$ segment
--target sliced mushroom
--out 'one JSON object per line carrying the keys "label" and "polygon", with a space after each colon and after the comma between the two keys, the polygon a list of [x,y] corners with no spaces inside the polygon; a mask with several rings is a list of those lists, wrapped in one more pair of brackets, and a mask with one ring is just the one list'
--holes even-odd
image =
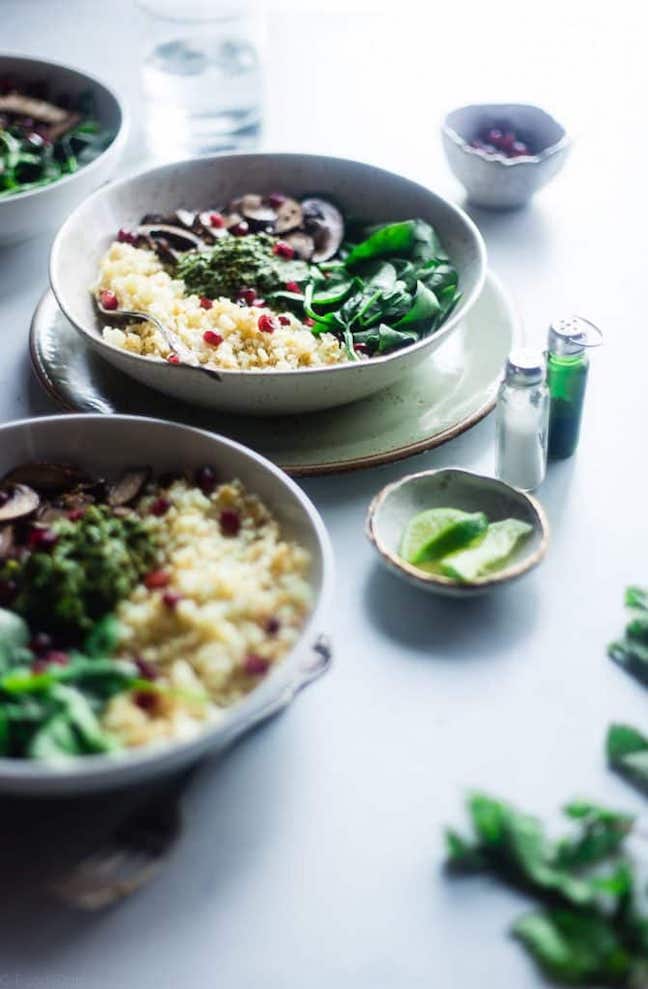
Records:
{"label": "sliced mushroom", "polygon": [[241,200],[237,201],[237,210],[255,228],[264,228],[268,225],[273,225],[277,218],[277,213],[274,208],[264,201],[260,195],[254,194],[246,194]]}
{"label": "sliced mushroom", "polygon": [[325,200],[313,197],[302,201],[302,207],[304,219],[304,226],[307,232],[313,237],[315,249],[311,259],[315,262],[320,262],[328,260],[334,256],[339,249],[344,237],[344,220],[342,214],[336,206]]}
{"label": "sliced mushroom", "polygon": [[3,483],[13,485],[26,485],[38,491],[47,493],[67,490],[91,482],[91,478],[83,471],[75,466],[63,464],[35,462],[16,467],[3,478]]}
{"label": "sliced mushroom", "polygon": [[196,212],[194,211],[183,209],[177,209],[175,212],[175,216],[181,227],[191,230],[193,230],[195,221],[197,216]]}
{"label": "sliced mushroom", "polygon": [[200,237],[192,231],[174,225],[163,223],[158,224],[152,223],[138,226],[136,232],[140,236],[151,237],[155,240],[164,240],[169,244],[170,248],[181,252],[194,249],[200,249],[204,248],[204,243]]}
{"label": "sliced mushroom", "polygon": [[295,231],[283,239],[294,248],[296,255],[299,259],[307,261],[312,258],[315,250],[315,243],[312,237],[308,234],[301,231]]}
{"label": "sliced mushroom", "polygon": [[26,485],[22,484],[16,484],[4,490],[9,496],[0,507],[0,522],[12,521],[30,515],[38,508],[40,501],[39,495],[32,489]]}
{"label": "sliced mushroom", "polygon": [[151,472],[150,467],[134,469],[125,471],[121,476],[111,487],[108,494],[107,500],[110,505],[114,507],[129,505],[142,491],[150,478]]}
{"label": "sliced mushroom", "polygon": [[293,199],[287,198],[276,210],[275,232],[280,235],[289,231],[295,230],[301,226],[303,222],[303,212],[299,203]]}
{"label": "sliced mushroom", "polygon": [[38,99],[15,92],[0,96],[0,111],[31,118],[44,123],[54,125],[63,123],[69,115],[69,111],[43,100]]}
{"label": "sliced mushroom", "polygon": [[10,555],[14,547],[14,530],[12,525],[5,525],[0,528],[0,559],[3,559]]}

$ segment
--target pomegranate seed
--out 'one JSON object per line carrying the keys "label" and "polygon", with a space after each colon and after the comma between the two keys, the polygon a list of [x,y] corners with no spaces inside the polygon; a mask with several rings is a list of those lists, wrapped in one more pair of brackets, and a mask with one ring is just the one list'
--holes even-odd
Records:
{"label": "pomegranate seed", "polygon": [[528,146],[523,142],[518,141],[514,142],[510,151],[510,156],[514,157],[521,156],[525,156],[529,155],[529,151]]}
{"label": "pomegranate seed", "polygon": [[205,310],[210,310],[213,306],[212,300],[206,297],[202,296],[199,302],[200,307]]}
{"label": "pomegranate seed", "polygon": [[504,135],[502,130],[498,128],[491,128],[486,135],[486,142],[498,147],[504,136]]}
{"label": "pomegranate seed", "polygon": [[315,325],[315,321],[314,319],[310,317],[306,317],[303,322],[305,326],[311,327]]}
{"label": "pomegranate seed", "polygon": [[211,226],[217,228],[221,228],[225,225],[225,221],[222,215],[218,212],[214,212],[210,214],[209,220]]}
{"label": "pomegranate seed", "polygon": [[46,663],[64,666],[69,663],[69,657],[66,652],[58,650],[49,650],[42,658]]}
{"label": "pomegranate seed", "polygon": [[208,344],[215,347],[220,345],[223,341],[223,337],[219,334],[212,330],[208,330],[203,333],[203,340]]}
{"label": "pomegranate seed", "polygon": [[511,151],[516,140],[516,136],[514,132],[508,130],[502,137],[499,142],[496,146],[497,147],[506,152]]}
{"label": "pomegranate seed", "polygon": [[99,294],[101,304],[104,309],[109,310],[117,310],[119,305],[117,297],[112,291],[106,290],[102,290]]}
{"label": "pomegranate seed", "polygon": [[162,596],[163,603],[167,608],[171,610],[175,609],[177,605],[182,599],[182,595],[176,592],[170,591],[166,591]]}
{"label": "pomegranate seed", "polygon": [[58,535],[50,529],[44,528],[33,528],[30,532],[28,538],[28,545],[30,549],[35,550],[42,549],[46,550],[52,548],[58,541]]}
{"label": "pomegranate seed", "polygon": [[361,353],[368,353],[368,346],[364,343],[361,342],[354,344],[354,351]]}
{"label": "pomegranate seed", "polygon": [[268,202],[274,209],[280,206],[284,203],[286,198],[283,194],[275,192],[270,194],[267,198],[268,198]]}
{"label": "pomegranate seed", "polygon": [[293,258],[295,254],[295,250],[293,246],[283,241],[277,241],[273,247],[273,254],[289,260]]}
{"label": "pomegranate seed", "polygon": [[149,510],[152,515],[159,517],[165,515],[171,506],[171,502],[167,499],[163,497],[156,498],[151,505]]}
{"label": "pomegranate seed", "polygon": [[216,486],[216,474],[212,467],[208,466],[202,466],[196,473],[196,483],[204,494],[211,494]]}
{"label": "pomegranate seed", "polygon": [[149,712],[153,712],[157,705],[157,695],[154,691],[144,690],[134,692],[133,699],[135,704],[143,710]]}
{"label": "pomegranate seed", "polygon": [[238,295],[238,299],[244,301],[247,305],[252,305],[257,297],[256,289],[250,288],[244,288],[239,291]]}
{"label": "pomegranate seed", "polygon": [[288,281],[286,284],[286,289],[291,292],[300,293],[301,291],[299,284],[295,281]]}
{"label": "pomegranate seed", "polygon": [[180,364],[180,360],[177,354],[171,353],[166,358],[167,362],[171,364],[176,365]]}
{"label": "pomegranate seed", "polygon": [[246,220],[242,220],[230,228],[230,232],[235,236],[242,236],[246,235],[249,231],[249,225]]}
{"label": "pomegranate seed", "polygon": [[49,651],[52,647],[52,639],[47,633],[41,632],[34,635],[29,643],[29,647],[35,654],[39,655]]}
{"label": "pomegranate seed", "polygon": [[72,521],[77,521],[84,517],[86,509],[81,507],[67,511],[67,518]]}
{"label": "pomegranate seed", "polygon": [[279,315],[278,319],[281,325],[290,325],[291,321],[289,317],[284,315]]}
{"label": "pomegranate seed", "polygon": [[223,534],[230,536],[235,536],[240,532],[241,522],[238,512],[230,509],[224,509],[220,514],[220,524]]}
{"label": "pomegranate seed", "polygon": [[153,681],[158,678],[158,669],[154,664],[141,657],[136,657],[134,661],[139,673],[145,679]]}
{"label": "pomegranate seed", "polygon": [[275,322],[273,317],[267,314],[264,314],[259,317],[258,322],[258,327],[261,332],[273,333],[275,329]]}
{"label": "pomegranate seed", "polygon": [[117,237],[118,242],[123,243],[127,243],[133,245],[135,245],[137,241],[137,235],[124,228],[120,228],[118,232]]}
{"label": "pomegranate seed", "polygon": [[268,634],[273,636],[277,634],[281,626],[279,620],[273,616],[267,620],[265,625],[265,629]]}
{"label": "pomegranate seed", "polygon": [[256,676],[264,674],[268,669],[270,665],[270,661],[263,657],[253,654],[249,654],[244,661],[244,670],[247,675],[252,676]]}
{"label": "pomegranate seed", "polygon": [[170,580],[170,575],[165,570],[156,570],[148,573],[144,578],[144,584],[149,589],[160,589],[166,587]]}

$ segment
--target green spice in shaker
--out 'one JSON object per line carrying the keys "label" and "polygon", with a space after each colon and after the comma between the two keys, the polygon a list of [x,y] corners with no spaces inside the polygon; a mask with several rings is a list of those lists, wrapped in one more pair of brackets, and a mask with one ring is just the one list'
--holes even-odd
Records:
{"label": "green spice in shaker", "polygon": [[602,341],[602,332],[590,322],[578,316],[574,316],[554,322],[549,329],[547,368],[547,380],[550,396],[548,454],[551,459],[562,459],[570,457],[574,452],[578,444],[589,366],[588,349],[599,345]]}

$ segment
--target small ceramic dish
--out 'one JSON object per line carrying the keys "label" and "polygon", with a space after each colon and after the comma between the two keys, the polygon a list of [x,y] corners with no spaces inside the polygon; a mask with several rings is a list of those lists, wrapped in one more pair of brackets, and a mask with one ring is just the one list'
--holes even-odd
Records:
{"label": "small ceramic dish", "polygon": [[[531,496],[499,480],[457,468],[443,468],[409,475],[387,486],[376,495],[369,508],[366,523],[366,534],[384,563],[390,570],[414,585],[437,594],[458,597],[474,596],[519,578],[538,565],[546,553],[549,537],[549,526],[542,506]],[[488,576],[462,583],[440,575],[428,573],[406,562],[399,554],[399,548],[405,527],[412,517],[421,511],[440,507],[451,507],[470,512],[483,511],[491,523],[511,517],[529,523],[533,530],[514,552],[506,565]]]}
{"label": "small ceramic dish", "polygon": [[53,62],[14,55],[0,54],[0,77],[15,77],[19,80],[45,82],[55,93],[60,92],[73,97],[90,92],[94,102],[94,113],[101,126],[114,134],[112,141],[94,160],[48,185],[16,193],[0,200],[0,246],[23,241],[47,231],[63,221],[77,204],[111,177],[126,146],[128,127],[126,110],[112,90],[92,76],[67,66]]}
{"label": "small ceramic dish", "polygon": [[[447,115],[442,126],[442,135],[445,152],[452,171],[466,189],[469,198],[474,204],[490,208],[514,208],[526,204],[536,191],[548,183],[563,167],[571,142],[564,128],[551,116],[539,107],[523,104],[475,104],[455,109]],[[504,125],[524,138],[533,150],[532,154],[515,157],[489,153],[470,145],[483,130]]]}

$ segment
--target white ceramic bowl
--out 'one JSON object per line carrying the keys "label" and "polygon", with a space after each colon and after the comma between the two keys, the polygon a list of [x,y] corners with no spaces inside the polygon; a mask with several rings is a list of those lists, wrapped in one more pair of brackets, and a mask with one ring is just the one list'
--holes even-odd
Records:
{"label": "white ceramic bowl", "polygon": [[[563,168],[571,143],[564,128],[551,116],[539,107],[523,104],[478,104],[461,107],[448,114],[442,127],[442,137],[447,158],[453,172],[465,188],[472,203],[489,208],[514,208],[526,204],[537,190],[547,183]],[[533,135],[536,152],[529,156],[508,159],[502,155],[487,155],[469,145],[482,128],[497,126],[504,119],[518,132]]]}
{"label": "white ceramic bowl", "polygon": [[26,80],[44,80],[56,90],[73,96],[90,90],[94,96],[97,117],[101,125],[116,133],[111,143],[99,156],[76,172],[42,188],[19,193],[0,200],[0,245],[6,245],[28,239],[56,227],[80,201],[110,178],[123,152],[127,137],[127,123],[125,110],[115,94],[105,85],[93,77],[73,68],[47,61],[15,55],[0,55],[0,76],[13,75]]}
{"label": "white ceramic bowl", "polygon": [[[459,324],[480,294],[485,276],[485,246],[476,226],[460,209],[420,185],[379,168],[343,159],[297,154],[243,154],[195,159],[157,168],[98,191],[69,217],[54,240],[50,261],[50,281],[60,307],[90,347],[132,378],[176,398],[212,408],[251,414],[291,414],[327,408],[357,400],[385,388],[437,348]],[[121,226],[135,226],[146,212],[165,213],[179,207],[203,207],[222,202],[246,191],[270,192],[278,188],[298,197],[315,192],[332,196],[346,213],[372,222],[421,217],[433,224],[458,271],[462,300],[437,332],[395,353],[364,362],[330,367],[285,371],[220,371],[220,381],[193,368],[135,355],[103,342],[100,331],[103,320],[97,314],[89,288],[96,282],[99,259]]]}
{"label": "white ceramic bowl", "polygon": [[[549,538],[549,526],[542,507],[536,499],[500,480],[457,468],[442,468],[405,476],[399,481],[388,485],[377,494],[370,505],[366,522],[367,536],[388,569],[414,586],[443,596],[468,597],[481,594],[520,578],[540,563],[546,552]],[[531,533],[515,550],[507,564],[490,575],[468,582],[459,582],[440,575],[428,573],[406,562],[398,553],[403,533],[410,519],[421,511],[441,507],[453,507],[469,512],[484,511],[490,523],[511,517],[529,523],[532,527]]]}
{"label": "white ceramic bowl", "polygon": [[165,775],[197,761],[203,755],[223,748],[239,735],[286,704],[301,687],[321,671],[326,661],[326,642],[320,638],[324,632],[333,579],[333,558],[329,539],[319,513],[297,485],[271,463],[237,443],[203,431],[155,419],[137,417],[92,415],[78,416],[63,415],[22,421],[0,426],[0,476],[15,465],[33,460],[71,462],[108,477],[117,475],[126,465],[149,465],[158,473],[196,468],[206,463],[214,465],[222,478],[237,478],[262,498],[280,522],[284,533],[308,549],[312,555],[311,581],[315,594],[315,606],[295,647],[243,701],[229,709],[224,719],[192,740],[166,746],[130,750],[110,756],[86,756],[53,766],[35,761],[0,758],[0,793],[45,794],[74,794],[129,785]]}

